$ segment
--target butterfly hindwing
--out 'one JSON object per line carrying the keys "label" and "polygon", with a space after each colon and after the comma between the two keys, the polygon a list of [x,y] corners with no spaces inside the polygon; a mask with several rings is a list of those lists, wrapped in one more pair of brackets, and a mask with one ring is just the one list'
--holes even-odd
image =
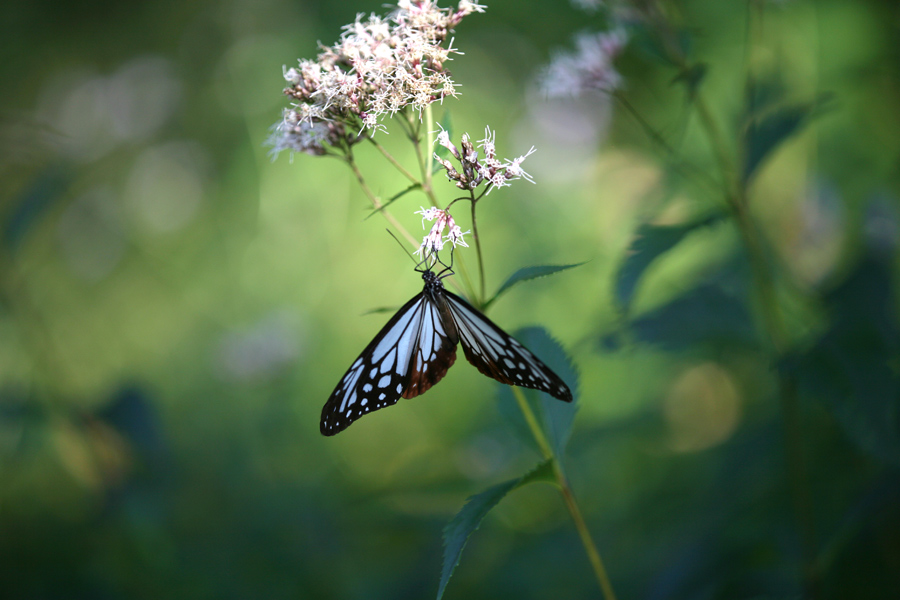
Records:
{"label": "butterfly hindwing", "polygon": [[448,324],[442,319],[439,307],[426,296],[421,328],[417,338],[418,342],[411,356],[409,381],[402,395],[405,398],[412,398],[425,392],[442,379],[454,362],[456,357],[457,336],[452,322]]}
{"label": "butterfly hindwing", "polygon": [[320,425],[321,434],[328,436],[338,433],[365,414],[396,403],[400,397],[411,398],[423,393],[441,379],[455,360],[456,344],[456,330],[450,330],[442,323],[436,306],[425,293],[420,293],[404,305],[381,330],[360,355],[340,381],[323,408]]}
{"label": "butterfly hindwing", "polygon": [[545,364],[520,343],[501,329],[476,309],[463,299],[448,291],[444,291],[457,330],[460,343],[469,362],[485,375],[506,384],[536,389],[566,402],[571,402],[573,398],[568,386]]}

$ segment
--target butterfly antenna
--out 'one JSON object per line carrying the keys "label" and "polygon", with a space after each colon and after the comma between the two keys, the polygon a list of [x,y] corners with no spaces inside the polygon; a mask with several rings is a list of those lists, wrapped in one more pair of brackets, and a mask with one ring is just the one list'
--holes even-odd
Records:
{"label": "butterfly antenna", "polygon": [[409,251],[405,245],[402,241],[398,239],[396,235],[388,229],[385,229],[398,244],[412,261],[416,263],[417,267],[422,263],[416,260]]}

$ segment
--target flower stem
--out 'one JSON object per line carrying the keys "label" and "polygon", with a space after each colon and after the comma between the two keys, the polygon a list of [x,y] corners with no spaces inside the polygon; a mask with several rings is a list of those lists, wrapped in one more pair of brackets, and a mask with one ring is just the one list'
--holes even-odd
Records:
{"label": "flower stem", "polygon": [[[377,196],[372,191],[369,187],[353,158],[352,154],[347,154],[346,161],[350,167],[363,191],[370,200],[376,209],[383,209],[383,204]],[[414,237],[404,228],[390,212],[386,208],[378,211],[393,227],[415,247],[418,247],[418,243]]]}
{"label": "flower stem", "polygon": [[605,599],[610,600],[616,600],[616,596],[601,558],[567,480],[560,467],[559,461],[554,458],[554,472],[563,497],[589,559]]}
{"label": "flower stem", "polygon": [[533,411],[527,401],[520,387],[512,386],[511,388],[520,409],[537,444],[543,456],[548,459],[556,457]]}
{"label": "flower stem", "polygon": [[405,177],[414,184],[418,185],[422,185],[420,181],[413,175],[389,152],[379,143],[370,136],[367,138],[392,165]]}
{"label": "flower stem", "polygon": [[426,147],[428,150],[425,160],[424,185],[426,189],[431,190],[432,186],[433,157],[434,137],[434,132],[432,128],[433,122],[433,115],[432,104],[428,103],[425,109],[426,136]]}
{"label": "flower stem", "polygon": [[471,205],[471,219],[473,236],[474,238],[476,247],[480,282],[480,288],[479,307],[483,307],[486,298],[485,283],[485,273],[482,249],[480,238],[478,234],[476,215],[476,203],[473,198]]}
{"label": "flower stem", "polygon": [[512,386],[513,393],[532,434],[544,457],[552,461],[555,479],[585,550],[605,600],[616,600],[616,596],[610,581],[605,567],[576,500],[568,480],[564,473],[559,457],[554,452],[521,388]]}
{"label": "flower stem", "polygon": [[431,185],[432,181],[429,171],[429,166],[430,162],[424,154],[421,142],[419,135],[410,119],[411,115],[406,115],[410,133],[410,139],[413,145],[420,172],[423,192],[424,192],[433,206],[437,206],[437,202]]}

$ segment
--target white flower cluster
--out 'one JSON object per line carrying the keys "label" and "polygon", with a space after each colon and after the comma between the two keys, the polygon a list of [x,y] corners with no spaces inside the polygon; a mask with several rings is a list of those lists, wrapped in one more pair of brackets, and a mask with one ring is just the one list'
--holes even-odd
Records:
{"label": "white flower cluster", "polygon": [[395,9],[386,19],[373,14],[366,19],[359,14],[354,23],[346,26],[338,43],[323,49],[316,60],[300,59],[298,67],[285,69],[284,76],[289,85],[284,92],[296,102],[284,114],[270,143],[276,152],[285,149],[323,155],[327,146],[351,145],[359,140],[363,129],[376,130],[384,115],[392,115],[408,106],[419,112],[431,103],[456,94],[455,84],[444,66],[454,51],[451,40],[443,47],[451,31],[468,14],[484,11],[484,6],[464,0],[454,9],[440,9],[433,0],[400,0]]}
{"label": "white flower cluster", "polygon": [[547,96],[553,98],[578,97],[589,91],[613,92],[621,86],[622,78],[612,64],[629,40],[625,30],[617,29],[612,31],[592,34],[581,34],[576,37],[576,51],[571,53],[561,53],[555,56],[540,78],[541,87]]}
{"label": "white flower cluster", "polygon": [[[434,256],[438,251],[442,250],[445,242],[450,242],[454,248],[458,245],[469,247],[462,237],[470,232],[462,232],[460,227],[456,224],[449,211],[432,207],[428,209],[423,208],[415,213],[423,216],[423,227],[426,220],[435,222],[430,231],[425,237],[419,249],[414,253],[420,255],[424,259],[430,256]],[[448,227],[448,234],[444,237],[443,230]]]}
{"label": "white flower cluster", "polygon": [[495,133],[486,127],[485,138],[477,144],[483,149],[485,155],[482,160],[467,134],[463,134],[461,142],[462,151],[450,141],[448,132],[441,130],[435,142],[448,150],[453,157],[460,162],[461,169],[458,171],[449,161],[442,158],[435,153],[434,157],[444,168],[449,179],[456,182],[457,187],[464,190],[473,190],[483,183],[489,184],[488,194],[492,189],[509,186],[511,181],[522,178],[534,184],[532,177],[521,168],[522,162],[536,150],[532,147],[525,155],[503,161],[497,158],[495,144]]}

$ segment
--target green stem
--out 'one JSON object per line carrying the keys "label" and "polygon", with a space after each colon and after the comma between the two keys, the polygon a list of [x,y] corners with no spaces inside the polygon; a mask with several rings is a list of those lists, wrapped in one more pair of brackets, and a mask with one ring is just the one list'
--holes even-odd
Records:
{"label": "green stem", "polygon": [[[748,197],[746,183],[741,176],[720,128],[699,89],[694,91],[694,101],[700,123],[708,139],[722,175],[726,202],[738,229],[750,263],[764,332],[771,344],[773,357],[777,360],[788,350],[789,342],[786,328],[779,310],[774,280],[767,266],[765,249],[747,209]],[[803,549],[803,571],[807,597],[815,598],[817,594],[817,575],[815,567],[815,537],[812,503],[807,484],[806,468],[802,450],[801,418],[795,383],[789,375],[779,374],[779,397],[785,428],[785,449],[794,511]],[[689,73],[692,67],[676,41],[676,35],[661,12],[657,11],[654,20],[670,58],[683,73]],[[756,36],[761,35],[761,21],[748,24],[748,32]],[[756,3],[750,12],[750,18],[761,17],[761,5]],[[745,67],[750,71],[754,66],[752,58]],[[749,45],[756,40],[747,39]]]}
{"label": "green stem", "polygon": [[543,456],[547,459],[555,458],[554,453],[532,409],[520,388],[515,386],[511,386],[512,391],[529,428],[538,445]]}
{"label": "green stem", "polygon": [[400,162],[379,143],[371,137],[367,138],[392,165],[405,177],[414,184],[421,185],[418,179],[407,170],[403,166]]}
{"label": "green stem", "polygon": [[434,134],[432,127],[434,122],[433,115],[432,104],[428,103],[425,109],[426,136],[426,146],[428,152],[425,158],[425,172],[424,174],[425,188],[432,191],[433,160]]}
{"label": "green stem", "polygon": [[[698,92],[697,99],[698,115],[715,153],[726,182],[726,201],[739,232],[749,260],[763,329],[770,342],[775,360],[781,358],[788,349],[789,343],[786,327],[778,306],[777,293],[772,275],[767,265],[765,248],[755,225],[747,210],[748,201],[746,188],[728,154],[727,147],[714,118]],[[807,598],[815,598],[817,594],[817,576],[815,566],[815,528],[812,516],[813,506],[807,483],[807,472],[803,452],[800,410],[794,382],[788,375],[779,374],[779,399],[784,423],[786,456],[792,501],[803,552],[803,575]]]}
{"label": "green stem", "polygon": [[610,600],[617,600],[603,562],[595,545],[589,530],[567,480],[560,468],[559,461],[554,459],[554,471],[564,499],[589,559],[605,599]]}
{"label": "green stem", "polygon": [[521,388],[513,386],[511,388],[521,411],[536,442],[545,458],[552,461],[555,479],[587,555],[605,600],[616,600],[616,596],[610,581],[605,567],[576,500],[569,483],[563,471],[559,458],[555,454]]}
{"label": "green stem", "polygon": [[407,115],[410,134],[410,139],[413,145],[423,184],[422,188],[424,192],[433,206],[437,206],[437,202],[432,187],[430,174],[427,166],[429,162],[423,154],[422,145],[418,133],[413,125],[409,120],[412,115]]}
{"label": "green stem", "polygon": [[346,155],[346,162],[350,167],[363,191],[370,200],[378,212],[402,235],[415,247],[419,245],[415,238],[408,232],[386,208],[383,208],[383,204],[377,196],[372,191],[369,187],[351,154]]}
{"label": "green stem", "polygon": [[471,219],[473,236],[475,241],[479,271],[480,285],[480,294],[478,304],[479,307],[483,307],[486,298],[485,285],[485,273],[482,249],[481,243],[477,228],[476,211],[476,203],[473,199],[471,203]]}
{"label": "green stem", "polygon": [[742,187],[736,175],[736,170],[733,164],[723,135],[712,113],[699,90],[695,94],[695,107],[702,126],[706,133],[720,170],[727,199],[730,203],[735,203],[742,194]]}
{"label": "green stem", "polygon": [[462,255],[454,257],[454,263],[462,280],[465,290],[465,295],[473,301],[477,306],[477,299],[475,295],[475,289],[467,268],[465,261]]}
{"label": "green stem", "polygon": [[[774,359],[779,360],[789,348],[788,334],[778,304],[777,292],[771,272],[767,265],[765,248],[755,225],[747,210],[747,191],[730,161],[715,123],[702,101],[698,97],[698,108],[701,120],[716,151],[724,175],[730,176],[730,190],[726,190],[726,200],[740,235],[749,260],[763,330],[771,345]],[[812,516],[813,505],[807,484],[807,471],[803,452],[800,410],[794,382],[789,375],[779,374],[779,397],[785,433],[785,448],[792,502],[803,551],[803,577],[808,598],[816,598],[818,585],[815,567],[815,528]]]}

